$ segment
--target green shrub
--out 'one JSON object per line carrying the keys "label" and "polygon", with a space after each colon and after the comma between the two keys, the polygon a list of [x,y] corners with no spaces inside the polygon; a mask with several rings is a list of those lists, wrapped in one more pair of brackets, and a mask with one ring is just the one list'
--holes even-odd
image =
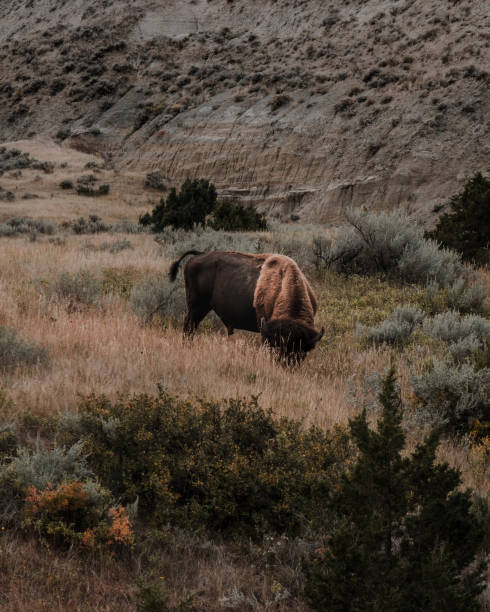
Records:
{"label": "green shrub", "polygon": [[144,232],[145,230],[144,226],[143,226],[137,222],[126,219],[122,219],[113,223],[111,227],[111,231],[115,233],[122,233],[135,234]]}
{"label": "green shrub", "polygon": [[428,234],[429,237],[439,242],[444,246],[459,252],[465,260],[473,261],[484,264],[489,262],[490,232],[490,181],[483,177],[481,173],[476,173],[474,177],[467,181],[462,191],[451,198],[448,203],[451,212],[444,213],[440,218],[436,229]]}
{"label": "green shrub", "polygon": [[470,276],[464,276],[456,280],[450,285],[445,288],[445,299],[447,308],[456,310],[462,313],[467,313],[478,312],[485,313],[487,310],[486,304],[487,292],[483,284],[477,281],[473,282]]}
{"label": "green shrub", "polygon": [[230,231],[262,231],[267,230],[267,223],[264,215],[260,214],[253,205],[245,206],[235,203],[227,198],[218,202],[215,207],[210,221],[209,226],[215,230]]}
{"label": "green shrub", "polygon": [[464,275],[445,287],[441,287],[439,283],[431,281],[425,288],[422,298],[422,304],[425,311],[429,314],[437,314],[444,312],[448,309],[455,310],[462,313],[480,313],[485,314],[488,309],[486,305],[487,292],[482,283],[474,280],[471,273]]}
{"label": "green shrub", "polygon": [[55,232],[55,227],[52,223],[42,219],[35,219],[27,217],[13,217],[0,224],[0,236],[15,236],[21,234],[36,234],[38,233],[48,235],[53,235]]}
{"label": "green shrub", "polygon": [[477,361],[485,345],[483,341],[472,334],[471,335],[462,338],[450,344],[448,348],[449,353],[455,363],[461,363],[469,361]]}
{"label": "green shrub", "polygon": [[56,486],[68,479],[86,479],[92,474],[85,457],[83,442],[78,441],[67,448],[56,447],[51,450],[44,450],[41,446],[32,451],[27,448],[19,448],[15,457],[9,462],[7,470],[13,477],[17,486],[23,490],[32,485],[38,489],[44,489],[50,484]]}
{"label": "green shrub", "polygon": [[130,296],[134,286],[139,276],[138,271],[131,267],[124,268],[104,268],[101,281],[102,287],[102,294],[105,295],[115,294],[126,298]]}
{"label": "green shrub", "polygon": [[140,587],[136,595],[136,608],[137,612],[166,612],[170,609],[168,603],[169,597],[169,593],[161,586],[161,580],[155,579],[154,580],[141,583]]}
{"label": "green shrub", "polygon": [[485,368],[490,369],[490,341],[486,341],[485,345],[474,355],[474,359],[475,369],[478,370]]}
{"label": "green shrub", "polygon": [[346,215],[349,225],[340,228],[330,246],[325,243],[323,257],[326,264],[346,273],[381,274],[406,281],[426,284],[433,282],[444,288],[449,287],[457,280],[468,276],[458,254],[449,250],[440,250],[436,242],[425,238],[423,230],[415,224],[414,220],[401,210],[377,213],[351,209]]}
{"label": "green shrub", "polygon": [[6,369],[22,365],[30,365],[47,363],[48,358],[48,354],[46,349],[33,342],[28,342],[19,336],[16,330],[10,327],[0,326],[0,369]]}
{"label": "green shrub", "polygon": [[214,210],[216,203],[216,191],[214,185],[203,179],[187,179],[182,185],[179,193],[173,188],[165,201],[162,197],[160,202],[153,210],[151,214],[142,215],[139,222],[144,225],[151,225],[153,231],[158,232],[169,226],[176,229],[192,230],[195,225],[205,226],[206,217]]}
{"label": "green shrub", "polygon": [[55,139],[62,141],[70,137],[71,135],[71,131],[67,129],[63,129],[63,128],[59,130],[58,130],[55,137],[57,138]]}
{"label": "green shrub", "polygon": [[73,189],[74,187],[73,181],[72,181],[68,179],[65,179],[61,181],[59,185],[61,189],[66,190]]}
{"label": "green shrub", "polygon": [[67,449],[58,447],[49,450],[45,450],[39,446],[33,450],[26,447],[19,447],[16,453],[0,465],[0,486],[2,490],[2,496],[0,496],[0,516],[3,523],[12,523],[19,522],[19,517],[23,506],[25,494],[28,488],[32,486],[40,490],[45,489],[48,485],[57,486],[65,480],[89,479],[91,472],[85,460],[82,442],[77,441]]}
{"label": "green shrub", "polygon": [[73,274],[65,272],[61,273],[57,279],[41,284],[41,288],[45,295],[49,298],[57,297],[63,299],[69,299],[80,304],[93,305],[99,300],[102,292],[102,281],[86,270],[83,270]]}
{"label": "green shrub", "polygon": [[195,595],[191,595],[174,606],[169,603],[170,593],[165,587],[161,577],[155,577],[151,576],[145,580],[138,580],[139,588],[136,594],[136,612],[190,612],[196,608],[191,604]]}
{"label": "green shrub", "polygon": [[79,441],[67,449],[58,447],[46,450],[38,446],[35,450],[19,447],[15,456],[7,459],[0,467],[0,484],[2,488],[0,503],[0,514],[2,522],[46,538],[58,545],[67,546],[78,544],[91,549],[103,546],[130,546],[133,541],[131,522],[125,508],[116,506],[112,495],[91,477],[92,473],[86,462],[83,442]]}
{"label": "green shrub", "polygon": [[301,269],[309,268],[313,265],[319,269],[323,266],[317,267],[317,254],[316,245],[323,241],[323,236],[318,236],[318,226],[302,225],[295,225],[293,229],[289,226],[283,227],[279,227],[269,234],[262,238],[261,252],[281,253],[290,257],[296,262]]}
{"label": "green shrub", "polygon": [[463,433],[469,431],[476,419],[481,422],[490,423],[490,368],[486,367],[476,370],[471,363],[455,364],[448,360],[434,360],[431,366],[419,374],[412,374],[411,380],[416,404],[420,412],[432,419],[436,423],[445,425],[446,429]]}
{"label": "green shrub", "polygon": [[123,398],[114,403],[103,397],[90,396],[79,406],[79,419],[72,434],[76,440],[82,434],[86,442],[89,464],[102,483],[124,502],[139,498],[139,507],[143,514],[150,516],[160,525],[168,521],[181,526],[218,530],[222,533],[257,537],[266,532],[298,532],[302,525],[323,515],[325,500],[349,451],[344,431],[325,432],[315,429],[303,430],[298,422],[285,419],[277,420],[257,405],[257,401],[230,400],[226,402],[182,401],[161,391],[157,397],[145,395]]}
{"label": "green shrub", "polygon": [[305,566],[306,576],[305,595],[314,610],[334,612],[349,610],[369,611],[421,610],[435,612],[440,610],[479,611],[478,596],[484,588],[485,564],[475,562],[482,545],[483,529],[481,521],[471,513],[471,491],[459,491],[460,473],[446,464],[435,464],[439,436],[435,431],[407,458],[403,453],[405,438],[401,427],[402,413],[400,398],[393,371],[386,378],[378,399],[383,411],[375,431],[369,428],[366,412],[350,421],[351,436],[358,450],[358,461],[345,473],[340,487],[331,501],[334,512],[333,521],[325,527],[325,543]]}
{"label": "green shrub", "polygon": [[167,191],[168,187],[167,186],[168,178],[164,176],[161,171],[157,170],[158,171],[153,171],[146,174],[144,185],[145,187],[154,189],[160,191]]}
{"label": "green shrub", "polygon": [[433,317],[426,317],[423,311],[415,306],[407,305],[403,306],[398,305],[387,318],[378,325],[368,328],[358,324],[357,334],[366,340],[378,344],[386,343],[391,344],[401,344],[409,339],[418,327],[428,336],[435,339],[439,339],[451,345],[450,350],[457,345],[454,350],[462,356],[463,352],[468,355],[482,348],[485,342],[490,339],[490,321],[478,315],[471,315],[461,316],[458,312],[448,311],[438,314]]}
{"label": "green shrub", "polygon": [[377,326],[366,328],[362,326],[358,326],[358,334],[364,336],[366,340],[378,345],[383,343],[394,344],[401,344],[409,339],[414,331],[420,324],[424,317],[423,313],[418,307],[407,305],[401,306],[396,307],[389,317]]}
{"label": "green shrub", "polygon": [[[15,194],[11,191],[6,191],[2,190],[0,190],[0,200],[4,201],[11,202],[15,201]],[[8,233],[6,234],[6,229],[8,231],[4,224],[0,224],[0,227],[4,225],[4,228],[1,234],[1,235],[8,235]]]}
{"label": "green shrub", "polygon": [[86,219],[83,217],[78,218],[76,221],[72,222],[71,227],[75,234],[90,234],[110,231],[112,229],[110,225],[103,222],[101,218],[96,215],[88,215],[90,216]]}
{"label": "green shrub", "polygon": [[133,311],[142,321],[147,323],[151,322],[154,316],[166,317],[174,319],[180,319],[183,315],[185,311],[185,295],[182,286],[171,284],[167,276],[161,277],[157,277],[149,276],[133,287],[130,296],[130,306]]}
{"label": "green shrub", "polygon": [[470,315],[462,317],[457,312],[451,311],[447,311],[424,321],[423,328],[425,333],[434,338],[438,338],[449,343],[454,343],[466,338],[472,336],[481,341],[490,340],[490,320],[477,315]]}
{"label": "green shrub", "polygon": [[11,456],[17,447],[17,430],[16,421],[14,416],[15,412],[15,405],[0,386],[0,463],[6,457]]}
{"label": "green shrub", "polygon": [[256,211],[255,206],[244,206],[233,203],[230,199],[225,199],[217,203],[217,197],[214,185],[203,179],[187,180],[182,185],[179,193],[173,188],[166,200],[162,199],[152,212],[142,215],[139,220],[140,225],[151,227],[153,232],[163,232],[167,228],[190,231],[199,227],[207,227],[221,231],[262,231],[268,228],[265,217]]}
{"label": "green shrub", "polygon": [[[43,171],[48,174],[53,172],[54,168],[54,162],[40,161],[36,159],[30,158],[29,153],[23,153],[18,149],[14,148],[8,149],[2,146],[0,149],[0,173],[7,171],[25,169],[29,168]],[[28,112],[28,108],[21,104],[18,109],[12,113],[11,118],[14,120]]]}
{"label": "green shrub", "polygon": [[107,251],[112,254],[116,254],[124,250],[129,249],[134,249],[130,241],[124,239],[122,240],[117,240],[111,243],[105,242],[101,244],[97,247],[92,247],[98,251]]}
{"label": "green shrub", "polygon": [[93,197],[103,196],[108,194],[110,190],[110,184],[103,184],[99,186],[99,187],[95,189],[87,185],[82,184],[78,184],[76,188],[77,195],[82,195],[86,196]]}
{"label": "green shrub", "polygon": [[102,548],[104,546],[131,546],[133,542],[132,524],[125,507],[110,507],[112,498],[109,492],[93,481],[82,481],[61,482],[57,487],[50,484],[42,491],[33,486],[27,488],[25,497],[22,526],[25,530],[46,538],[59,546],[68,546],[79,544],[88,549]]}

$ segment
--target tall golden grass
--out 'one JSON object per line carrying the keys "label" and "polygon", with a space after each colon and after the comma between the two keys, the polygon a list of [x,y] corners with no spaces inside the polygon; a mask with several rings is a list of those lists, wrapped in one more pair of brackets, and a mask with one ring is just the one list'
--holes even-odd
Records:
{"label": "tall golden grass", "polygon": [[158,255],[158,248],[149,235],[127,236],[136,248],[113,255],[84,248],[87,242],[94,244],[107,241],[107,237],[70,236],[64,245],[53,245],[46,241],[30,242],[24,238],[5,239],[0,244],[0,257],[9,264],[0,269],[0,323],[14,328],[26,339],[35,341],[48,349],[50,357],[49,367],[18,368],[4,380],[10,396],[20,406],[53,413],[74,406],[79,395],[94,392],[108,394],[154,392],[158,383],[171,392],[183,395],[195,395],[215,398],[258,395],[262,406],[272,409],[275,414],[304,420],[306,425],[328,426],[345,420],[352,413],[346,398],[347,382],[365,372],[383,369],[389,362],[389,351],[374,349],[361,352],[351,332],[331,343],[328,331],[332,324],[332,314],[321,309],[318,325],[327,326],[327,335],[320,348],[311,353],[301,368],[289,369],[280,366],[260,343],[257,335],[240,332],[229,338],[223,332],[209,331],[197,334],[192,341],[184,342],[180,328],[142,325],[123,299],[112,300],[99,307],[70,307],[65,300],[48,300],[36,289],[35,281],[51,281],[64,272],[75,273],[83,268],[98,276],[107,268],[166,275],[170,262]]}

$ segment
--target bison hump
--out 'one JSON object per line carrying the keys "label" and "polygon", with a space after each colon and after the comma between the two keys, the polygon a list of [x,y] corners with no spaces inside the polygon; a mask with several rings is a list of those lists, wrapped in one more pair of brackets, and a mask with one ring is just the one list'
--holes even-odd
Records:
{"label": "bison hump", "polygon": [[291,258],[283,255],[271,255],[264,263],[259,276],[254,296],[254,304],[259,322],[263,319],[268,321],[274,318],[286,318],[299,320],[308,325],[313,325],[313,321],[316,310],[316,301],[313,297],[313,293],[306,279],[297,265]]}

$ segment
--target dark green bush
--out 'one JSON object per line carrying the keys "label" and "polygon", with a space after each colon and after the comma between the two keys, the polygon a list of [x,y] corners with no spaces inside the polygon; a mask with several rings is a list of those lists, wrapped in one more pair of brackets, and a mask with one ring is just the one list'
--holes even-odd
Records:
{"label": "dark green bush", "polygon": [[348,453],[348,444],[345,432],[340,429],[326,433],[317,429],[302,430],[300,423],[288,419],[277,420],[258,406],[255,398],[250,401],[231,400],[222,403],[201,401],[193,402],[180,400],[162,391],[156,396],[141,395],[128,398],[122,397],[114,404],[103,396],[92,396],[84,400],[79,408],[80,421],[73,431],[71,440],[84,436],[90,466],[101,482],[123,503],[139,498],[139,508],[142,514],[152,518],[160,525],[169,521],[180,526],[202,529],[218,530],[222,533],[255,537],[270,532],[296,533],[308,522],[324,516],[324,504]]}
{"label": "dark green bush", "polygon": [[110,186],[107,184],[103,184],[96,188],[92,188],[87,185],[82,184],[78,184],[76,188],[77,195],[81,195],[93,197],[103,196],[108,194],[110,190]]}
{"label": "dark green bush", "polygon": [[267,223],[264,215],[260,214],[253,205],[245,206],[235,203],[227,198],[218,202],[213,212],[212,218],[209,223],[209,226],[216,230],[229,231],[260,231],[267,230]]}
{"label": "dark green bush", "polygon": [[151,214],[147,213],[138,219],[142,225],[151,225],[154,232],[161,232],[165,227],[170,226],[175,229],[180,229],[192,230],[195,225],[205,226],[206,217],[214,210],[216,203],[216,190],[214,185],[203,179],[187,179],[182,185],[179,194],[173,187],[166,200],[162,198]]}
{"label": "dark green bush", "polygon": [[151,226],[152,231],[161,232],[167,227],[178,229],[191,230],[197,226],[208,226],[219,231],[258,231],[267,229],[266,219],[252,205],[246,207],[240,204],[236,204],[227,198],[217,203],[217,197],[214,185],[203,179],[186,180],[182,185],[179,193],[173,188],[166,200],[162,198],[160,202],[151,213],[147,213],[140,217],[139,223],[146,226]]}
{"label": "dark green bush", "polygon": [[481,173],[477,173],[474,177],[467,181],[462,191],[451,198],[449,202],[450,211],[442,215],[435,230],[427,235],[438,241],[444,246],[459,251],[465,260],[474,261],[481,264],[489,263],[490,227],[490,181],[483,177]]}
{"label": "dark green bush", "polygon": [[324,545],[306,566],[307,579],[305,592],[310,605],[316,610],[333,612],[346,610],[367,612],[378,610],[393,612],[453,610],[460,612],[480,609],[477,599],[484,587],[485,563],[474,563],[482,546],[483,530],[481,521],[471,513],[471,491],[459,491],[460,473],[446,464],[435,464],[439,436],[435,431],[408,458],[402,455],[405,439],[401,426],[402,412],[393,370],[385,379],[379,400],[383,410],[376,431],[370,430],[365,411],[350,422],[351,435],[359,451],[357,463],[344,476],[340,488],[331,503],[336,515],[326,529],[329,534]]}

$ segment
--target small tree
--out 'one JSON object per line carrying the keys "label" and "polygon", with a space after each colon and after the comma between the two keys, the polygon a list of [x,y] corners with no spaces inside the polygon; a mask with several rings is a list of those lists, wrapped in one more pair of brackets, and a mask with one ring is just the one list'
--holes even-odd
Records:
{"label": "small tree", "polygon": [[179,194],[173,187],[166,200],[162,198],[151,214],[147,213],[140,218],[140,223],[144,225],[151,225],[154,232],[159,232],[168,226],[178,229],[192,230],[195,225],[200,225],[204,226],[206,218],[214,209],[217,195],[214,185],[203,179],[187,179],[182,185]]}
{"label": "small tree", "polygon": [[481,263],[487,263],[489,259],[490,231],[490,181],[483,177],[481,173],[477,173],[474,177],[467,181],[462,192],[452,197],[448,203],[452,211],[442,215],[435,230],[427,235],[445,246],[460,252],[463,258]]}
{"label": "small tree", "polygon": [[435,464],[435,455],[438,444],[438,433],[434,432],[407,458],[402,457],[405,439],[401,426],[402,412],[393,369],[385,379],[379,398],[383,411],[375,432],[369,428],[365,411],[350,422],[351,436],[359,451],[358,460],[350,472],[344,475],[340,488],[332,503],[337,519],[326,546],[305,566],[307,578],[305,592],[308,601],[316,611],[438,611],[443,610],[466,611],[479,609],[477,596],[483,589],[484,563],[473,565],[482,540],[482,524],[470,513],[471,491],[457,491],[460,480],[459,472],[445,464]]}
{"label": "small tree", "polygon": [[262,231],[267,229],[267,223],[264,215],[260,214],[253,205],[245,206],[235,203],[228,199],[224,199],[217,203],[211,220],[209,224],[214,230],[233,231]]}

